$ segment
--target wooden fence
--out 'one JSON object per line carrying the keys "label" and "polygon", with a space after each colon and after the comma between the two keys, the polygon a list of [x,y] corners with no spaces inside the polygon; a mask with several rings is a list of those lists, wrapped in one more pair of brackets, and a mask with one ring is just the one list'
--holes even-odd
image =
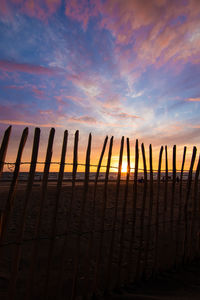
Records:
{"label": "wooden fence", "polygon": [[[169,180],[168,153],[168,148],[161,146],[157,171],[153,170],[153,152],[151,144],[149,148],[149,166],[147,166],[144,143],[140,152],[137,139],[134,148],[130,149],[129,139],[121,139],[118,167],[116,180],[111,182],[109,178],[114,138],[110,139],[108,147],[107,162],[103,180],[100,180],[100,172],[109,137],[105,138],[94,179],[90,181],[91,153],[92,137],[90,133],[86,153],[84,178],[82,182],[77,182],[79,131],[75,133],[74,141],[72,177],[71,183],[64,181],[68,136],[68,132],[64,131],[64,136],[59,167],[58,177],[56,182],[49,181],[55,131],[52,127],[50,131],[43,171],[42,181],[38,183],[35,179],[40,139],[40,128],[35,129],[30,167],[26,182],[19,182],[19,178],[22,156],[28,135],[28,127],[22,133],[11,182],[0,181],[0,212],[1,216],[0,231],[0,293],[1,299],[84,299],[97,298],[123,286],[129,286],[142,280],[150,278],[166,270],[178,267],[190,262],[199,257],[200,249],[199,231],[200,227],[199,219],[200,207],[199,182],[200,160],[199,158],[195,172],[194,167],[197,151],[194,146],[189,170],[187,170],[187,179],[183,178],[186,153],[186,146],[183,150],[183,159],[179,178],[177,182],[176,153],[176,146],[173,147],[172,167],[172,180]],[[11,130],[10,126],[4,133],[0,150],[0,177],[6,162],[6,156]],[[126,141],[127,172],[125,180],[121,180],[121,171]],[[134,177],[130,180],[131,171],[130,150],[134,151],[135,158]],[[143,164],[143,180],[139,180],[139,163],[141,159]],[[162,164],[165,168],[163,177]]]}

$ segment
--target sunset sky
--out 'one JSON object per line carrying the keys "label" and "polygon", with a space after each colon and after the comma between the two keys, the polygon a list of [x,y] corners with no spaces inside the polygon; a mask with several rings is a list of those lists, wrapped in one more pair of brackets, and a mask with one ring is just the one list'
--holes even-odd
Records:
{"label": "sunset sky", "polygon": [[133,146],[136,137],[147,146],[151,142],[157,154],[160,146],[177,144],[178,152],[181,156],[184,144],[188,146],[190,155],[193,145],[200,146],[200,0],[194,0],[62,0],[0,0],[0,139],[8,125],[13,125],[11,148],[8,153],[13,160],[22,130],[27,125],[31,131],[25,154],[30,156],[30,149],[35,125],[41,127],[44,150],[50,127],[56,127],[55,159],[58,159],[64,130],[69,129],[70,147],[73,143],[73,135],[76,129],[80,129],[80,157],[83,162],[88,132],[93,134],[93,152],[98,154],[106,135],[115,137],[116,148],[118,147],[121,136],[130,137]]}

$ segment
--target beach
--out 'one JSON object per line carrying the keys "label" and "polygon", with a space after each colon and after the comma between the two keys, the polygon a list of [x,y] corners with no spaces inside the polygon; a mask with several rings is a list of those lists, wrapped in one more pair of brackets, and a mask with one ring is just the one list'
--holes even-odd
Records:
{"label": "beach", "polygon": [[[88,190],[84,193],[84,182],[76,182],[74,191],[70,182],[63,183],[57,210],[56,225],[53,230],[55,236],[52,236],[52,227],[55,221],[55,215],[57,194],[56,181],[48,183],[47,195],[42,194],[42,182],[35,182],[32,187],[32,192],[29,200],[23,237],[20,244],[16,243],[19,233],[19,225],[21,221],[23,208],[25,200],[26,182],[18,183],[11,214],[10,215],[7,229],[0,253],[0,291],[1,299],[7,299],[6,295],[12,283],[10,281],[16,250],[20,250],[20,262],[17,275],[16,294],[16,299],[24,299],[31,277],[31,292],[34,299],[44,299],[44,295],[48,295],[48,299],[63,299],[70,296],[75,277],[77,299],[84,295],[91,296],[94,292],[102,296],[105,289],[110,291],[136,281],[140,282],[142,278],[146,280],[151,278],[156,263],[157,272],[162,273],[173,268],[175,262],[177,266],[182,265],[185,226],[183,209],[187,192],[187,182],[183,182],[182,191],[182,199],[180,203],[180,183],[176,183],[173,191],[172,182],[168,182],[167,193],[167,207],[164,211],[164,204],[166,192],[165,182],[160,182],[160,191],[158,196],[158,185],[155,181],[152,186],[153,194],[150,193],[150,185],[148,181],[147,185],[146,196],[144,196],[144,183],[137,183],[137,195],[136,204],[133,195],[133,182],[129,182],[126,198],[126,181],[121,182],[118,196],[116,190],[116,182],[108,182],[106,195],[103,181],[98,183],[94,206],[94,182],[89,183]],[[6,203],[9,187],[9,182],[1,182],[1,211]],[[40,227],[36,239],[36,228],[42,196],[44,199],[44,204],[42,209]],[[193,191],[190,192],[188,219],[190,225],[192,211]],[[196,221],[195,226],[195,256],[198,250],[198,225]],[[35,246],[37,250],[34,267],[33,278],[30,272],[30,267],[33,260]],[[53,238],[53,248],[50,261],[50,266],[47,273],[47,267],[49,263],[48,256]],[[130,246],[133,228],[135,225],[135,230],[130,259]],[[174,194],[173,213],[173,221],[171,217],[171,204],[172,194]],[[125,293],[123,299],[131,299],[133,295]],[[105,196],[107,200],[104,212],[103,211]],[[157,202],[159,202],[159,213],[157,216]],[[178,224],[178,217],[181,210],[181,219]],[[115,295],[113,299],[121,299],[119,295]],[[102,242],[100,255],[99,253],[100,241]],[[133,219],[134,213],[136,218],[133,226]],[[141,295],[134,299],[143,299]],[[96,265],[99,257],[100,264]],[[150,297],[146,299],[160,299]],[[127,201],[125,209],[123,204]],[[45,282],[48,276],[48,284]],[[106,277],[110,271],[110,276]],[[155,241],[157,237],[157,245]]]}

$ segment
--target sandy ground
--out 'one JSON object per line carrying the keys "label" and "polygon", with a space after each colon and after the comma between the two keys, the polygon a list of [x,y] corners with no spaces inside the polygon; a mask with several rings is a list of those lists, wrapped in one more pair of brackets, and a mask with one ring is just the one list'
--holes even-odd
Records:
{"label": "sandy ground", "polygon": [[[94,290],[95,271],[101,236],[101,229],[102,211],[104,196],[104,183],[99,183],[96,196],[95,213],[92,213],[94,189],[93,182],[89,186],[83,217],[81,220],[81,209],[84,196],[83,186],[80,182],[76,184],[71,210],[70,207],[72,189],[69,183],[63,185],[58,211],[55,244],[50,271],[48,291],[46,294],[45,284],[47,275],[47,268],[48,256],[51,238],[51,232],[56,195],[56,184],[51,182],[48,187],[48,191],[41,216],[41,227],[39,235],[37,258],[34,265],[34,277],[30,280],[30,269],[35,240],[35,231],[41,198],[41,183],[34,183],[26,217],[26,223],[21,250],[21,256],[19,270],[17,278],[16,299],[24,299],[27,290],[28,282],[33,287],[31,291],[32,299],[44,299],[45,292],[48,299],[70,299],[73,282],[73,275],[77,266],[76,296],[91,295]],[[156,207],[157,183],[154,183],[153,209],[151,225],[149,228],[149,212],[150,194],[148,186],[145,202],[144,223],[144,232],[141,231],[141,221],[144,186],[142,183],[138,184],[138,190],[136,210],[136,224],[135,237],[132,252],[132,263],[128,260],[133,220],[133,183],[129,183],[123,244],[123,257],[121,266],[120,281],[121,286],[140,278],[144,273],[146,279],[151,278],[155,257]],[[119,275],[119,260],[121,245],[122,222],[125,188],[126,183],[122,182],[120,190],[111,265],[109,259],[112,236],[113,220],[115,213],[116,183],[109,183],[104,221],[103,245],[98,272],[96,293],[100,295],[105,288],[112,290],[120,285],[116,283]],[[159,196],[159,224],[157,262],[157,269],[163,272],[173,267],[175,260],[178,265],[182,262],[184,234],[183,210],[187,187],[184,181],[181,205],[182,220],[178,229],[177,225],[177,218],[179,210],[179,183],[176,184],[175,193],[175,200],[173,211],[174,219],[172,227],[170,222],[172,190],[172,184],[168,183],[168,192],[166,218],[164,224],[164,183],[161,183],[161,188]],[[173,274],[162,273],[167,277],[157,279],[156,283],[146,284],[141,289],[131,290],[122,289],[122,295],[109,295],[109,299],[167,299],[173,295],[177,299],[197,299],[189,294],[193,282],[196,289],[200,281],[197,267],[193,272],[181,272],[183,280]],[[13,209],[9,221],[8,229],[0,251],[0,291],[1,299],[8,299],[7,295],[12,283],[10,279],[16,251],[16,239],[19,228],[25,197],[25,183],[18,183]],[[0,208],[3,209],[8,193],[9,183],[1,183],[0,190]],[[188,274],[193,278],[188,291],[188,298],[183,298]],[[90,241],[93,216],[95,216],[95,229],[92,249],[90,247]],[[189,211],[188,215],[189,225],[191,222],[193,193],[192,191],[189,201]],[[195,246],[192,250],[198,251],[198,225],[196,221],[195,236]],[[149,252],[145,265],[145,252],[149,238]],[[107,276],[110,265],[111,277],[109,283]],[[140,259],[138,275],[137,271],[137,260]],[[58,277],[63,266],[62,278]],[[131,272],[128,280],[127,273],[129,269]],[[62,246],[66,240],[65,247]],[[169,284],[172,278],[172,285]]]}
{"label": "sandy ground", "polygon": [[129,300],[167,300],[196,300],[200,299],[200,261],[198,260],[191,264],[173,271],[165,272],[159,275],[155,279],[144,282],[134,286],[129,286],[129,288],[124,288],[109,295],[103,299],[118,300]]}

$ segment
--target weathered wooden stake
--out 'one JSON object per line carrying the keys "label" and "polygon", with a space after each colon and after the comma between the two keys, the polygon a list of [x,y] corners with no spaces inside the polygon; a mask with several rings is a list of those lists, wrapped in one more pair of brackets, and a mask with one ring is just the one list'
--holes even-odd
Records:
{"label": "weathered wooden stake", "polygon": [[74,139],[73,158],[72,180],[72,188],[69,206],[69,212],[67,216],[67,219],[65,231],[65,236],[61,251],[60,258],[59,268],[57,284],[58,288],[57,293],[54,297],[61,297],[63,282],[64,272],[65,260],[67,251],[67,247],[69,240],[69,231],[71,222],[73,207],[74,203],[74,199],[75,187],[77,170],[78,162],[78,150],[79,136],[79,132],[78,129],[75,133]]}
{"label": "weathered wooden stake", "polygon": [[113,137],[111,137],[110,142],[108,155],[106,171],[105,179],[104,184],[104,190],[102,208],[101,216],[100,233],[100,237],[99,246],[97,252],[97,256],[95,268],[94,275],[93,287],[94,295],[96,295],[98,291],[98,284],[100,268],[100,264],[102,256],[103,244],[104,240],[104,236],[105,216],[106,208],[107,204],[108,190],[107,191],[108,186],[108,182],[110,166],[112,153],[113,141]]}
{"label": "weathered wooden stake", "polygon": [[38,253],[39,247],[39,241],[41,229],[42,217],[43,212],[44,204],[46,200],[47,194],[48,178],[52,155],[53,142],[55,133],[55,129],[53,127],[50,132],[47,150],[45,163],[44,170],[42,185],[41,197],[40,201],[39,210],[36,222],[34,237],[34,241],[33,243],[31,259],[30,268],[29,274],[27,282],[26,296],[26,300],[34,299],[33,290],[34,286],[35,272]]}
{"label": "weathered wooden stake", "polygon": [[133,248],[135,240],[135,236],[136,218],[137,200],[137,189],[138,171],[139,157],[139,153],[138,140],[136,140],[135,149],[135,169],[134,176],[133,193],[132,219],[131,240],[130,238],[130,241],[128,254],[127,273],[127,283],[130,283],[132,280],[133,276]]}
{"label": "weathered wooden stake", "polygon": [[78,269],[80,261],[81,241],[81,237],[82,227],[84,219],[85,212],[85,208],[87,197],[89,181],[90,163],[91,143],[92,137],[90,133],[89,137],[87,150],[86,155],[86,160],[85,175],[84,184],[83,197],[81,205],[80,217],[79,222],[78,229],[78,233],[76,243],[76,248],[74,270],[72,286],[71,300],[73,300],[76,298],[78,274]]}
{"label": "weathered wooden stake", "polygon": [[153,206],[153,167],[152,150],[152,146],[151,143],[149,147],[150,161],[150,200],[149,204],[148,221],[147,227],[146,242],[146,246],[144,259],[144,263],[143,274],[144,278],[146,278],[146,273],[148,265],[149,248],[150,242],[152,237],[151,236],[152,216]]}
{"label": "weathered wooden stake", "polygon": [[184,236],[183,253],[183,263],[186,263],[188,258],[188,236],[189,232],[188,231],[189,227],[188,215],[189,199],[190,195],[192,180],[192,174],[195,160],[196,156],[197,148],[195,147],[193,147],[193,152],[190,167],[188,176],[187,187],[186,197],[185,201],[184,210],[185,228]]}
{"label": "weathered wooden stake", "polygon": [[191,262],[193,259],[193,258],[197,257],[197,247],[196,243],[197,239],[197,235],[199,234],[197,226],[197,223],[199,219],[199,215],[197,214],[198,210],[198,185],[200,169],[200,155],[199,157],[198,164],[196,170],[194,184],[193,202],[192,205],[192,217],[191,224],[190,237],[190,241],[189,246],[190,244],[189,251],[189,258]]}
{"label": "weathered wooden stake", "polygon": [[124,141],[124,137],[122,137],[121,142],[120,153],[119,157],[118,170],[117,180],[116,189],[115,201],[114,210],[114,215],[112,224],[111,241],[109,250],[107,267],[106,278],[106,291],[108,291],[110,287],[111,277],[112,264],[114,247],[115,237],[116,225],[117,221],[118,205],[119,200],[120,182],[121,177],[122,161],[123,155]]}
{"label": "weathered wooden stake", "polygon": [[143,249],[144,230],[145,224],[145,211],[146,203],[147,185],[147,174],[146,161],[144,144],[142,143],[141,147],[142,149],[143,162],[144,170],[144,182],[143,197],[141,210],[140,221],[140,234],[139,247],[137,259],[136,272],[136,281],[139,281],[141,273],[140,271],[141,269],[141,261]]}
{"label": "weathered wooden stake", "polygon": [[128,190],[130,174],[130,149],[129,138],[127,138],[127,168],[126,181],[124,197],[123,209],[122,216],[121,224],[120,243],[120,247],[118,263],[118,271],[117,282],[116,287],[119,288],[121,284],[122,263],[123,262],[124,252],[124,248],[125,230],[125,223],[127,215],[126,216],[127,204]]}
{"label": "weathered wooden stake", "polygon": [[168,192],[168,159],[167,146],[165,146],[165,182],[164,195],[164,199],[163,216],[163,231],[165,235],[166,227],[166,220],[167,208]]}
{"label": "weathered wooden stake", "polygon": [[24,232],[26,219],[28,205],[32,190],[32,188],[34,180],[37,161],[39,145],[40,137],[40,129],[36,127],[35,131],[33,145],[31,163],[28,178],[28,180],[25,193],[25,199],[21,218],[19,226],[19,230],[17,235],[16,244],[14,250],[14,258],[12,264],[11,275],[9,285],[9,298],[10,300],[14,299],[15,295],[18,272],[21,254],[21,250]]}
{"label": "weathered wooden stake", "polygon": [[[2,215],[1,232],[0,240],[0,244],[1,246],[3,242],[5,237],[5,233],[7,229],[7,227],[12,209],[14,204],[14,199],[17,185],[18,177],[20,169],[21,160],[24,148],[28,135],[28,128],[25,128],[23,131],[20,142],[16,160],[15,164],[15,168],[13,174],[13,176],[10,187],[7,200],[5,207],[5,210]],[[1,253],[1,249],[0,251]]]}
{"label": "weathered wooden stake", "polygon": [[92,203],[90,219],[91,219],[90,228],[91,231],[90,234],[88,246],[88,253],[86,261],[86,267],[85,274],[88,274],[88,281],[86,287],[86,294],[88,294],[92,287],[91,288],[90,281],[90,275],[93,251],[94,243],[94,236],[96,225],[95,215],[96,211],[96,199],[97,187],[101,166],[105,151],[108,139],[108,136],[106,136],[101,153],[97,168],[97,171],[95,176],[94,189],[93,199]]}
{"label": "weathered wooden stake", "polygon": [[8,145],[11,132],[11,130],[12,126],[9,126],[6,130],[4,134],[4,136],[2,140],[0,151],[0,179],[1,177],[4,165]]}
{"label": "weathered wooden stake", "polygon": [[[2,140],[0,151],[0,180],[1,178],[1,177],[3,170],[5,159],[7,151],[7,149],[9,141],[11,130],[12,127],[10,125],[6,130],[4,134],[4,136]],[[1,235],[2,227],[3,217],[3,213],[0,209],[0,237]]]}
{"label": "weathered wooden stake", "polygon": [[174,231],[174,211],[175,199],[175,195],[176,179],[176,145],[174,145],[173,148],[173,173],[172,188],[172,192],[170,208],[170,229],[171,239],[171,243],[173,243]]}
{"label": "weathered wooden stake", "polygon": [[183,157],[181,171],[180,178],[179,195],[179,200],[178,217],[177,221],[176,236],[176,245],[175,262],[175,268],[177,265],[179,256],[178,249],[179,251],[180,237],[181,224],[182,214],[182,194],[183,176],[184,168],[186,153],[186,147],[184,147]]}
{"label": "weathered wooden stake", "polygon": [[159,157],[158,169],[157,180],[157,186],[156,203],[156,217],[155,226],[156,224],[155,231],[155,249],[154,258],[153,273],[154,275],[157,273],[159,266],[158,256],[159,244],[159,226],[160,216],[159,218],[160,210],[160,202],[159,204],[160,198],[160,180],[161,168],[162,160],[163,146],[161,146]]}
{"label": "weathered wooden stake", "polygon": [[57,216],[61,195],[62,185],[64,173],[65,163],[65,158],[67,149],[68,133],[67,129],[64,133],[63,143],[62,148],[60,165],[58,177],[56,192],[55,206],[54,211],[51,228],[51,238],[48,253],[47,271],[44,294],[44,299],[48,299],[49,285],[49,280],[50,276],[53,253],[55,247],[55,243],[57,227]]}

